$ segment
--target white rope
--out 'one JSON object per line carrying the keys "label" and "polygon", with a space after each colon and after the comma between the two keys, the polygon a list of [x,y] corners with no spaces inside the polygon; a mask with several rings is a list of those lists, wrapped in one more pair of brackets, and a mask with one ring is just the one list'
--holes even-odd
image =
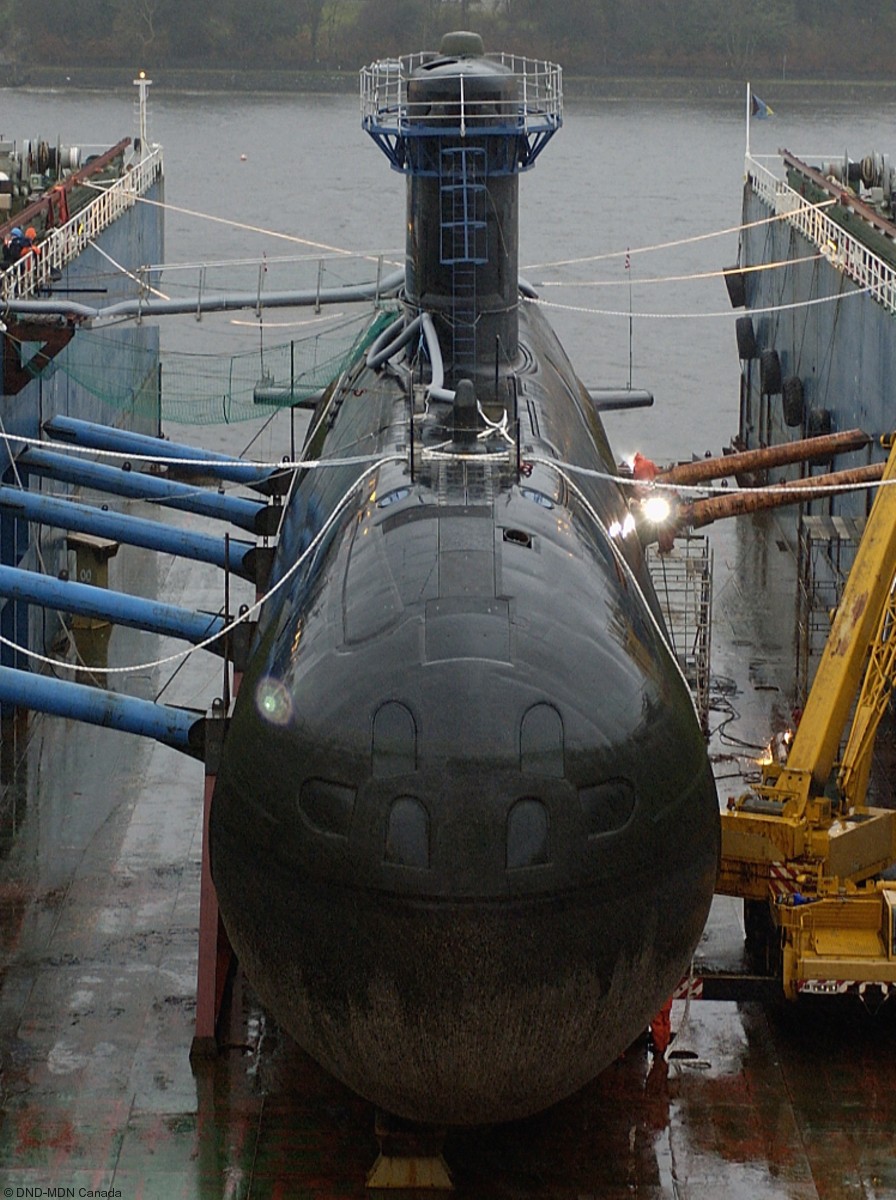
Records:
{"label": "white rope", "polygon": [[[367,464],[363,471],[342,496],[327,520],[306,549],[274,586],[221,631],[193,646],[159,659],[123,667],[103,667],[103,673],[124,675],[154,669],[184,660],[214,643],[239,624],[250,619],[300,568],[341,514],[360,484],[388,462],[406,462],[405,456],[396,454],[373,459],[369,456],[339,460],[321,460],[287,464],[296,467],[323,467]],[[571,477],[575,474],[641,490],[666,490],[677,493],[704,495],[708,492],[729,495],[735,494],[732,489],[712,486],[681,485],[659,481],[645,482],[543,456],[530,456],[525,462],[548,468],[557,474],[578,498],[602,533],[624,571],[640,594],[640,586],[624,556],[588,499]],[[0,643],[29,658],[44,664],[94,675],[98,668],[65,663],[56,658],[45,656],[0,635]],[[791,489],[801,497],[811,498],[815,494],[867,490],[896,484],[896,478],[853,485],[807,486]],[[497,460],[507,462],[508,454],[464,454],[428,451],[426,456],[434,459],[480,463]],[[750,488],[749,493],[780,495],[788,486]],[[669,643],[664,632],[645,601],[645,606],[660,640],[668,647]],[[670,647],[670,654],[683,681],[687,681]],[[3,431],[2,437],[11,439],[15,436]],[[174,459],[169,461],[183,464],[186,460]],[[207,465],[207,460],[200,460],[198,465]],[[34,441],[17,437],[17,441]],[[233,464],[238,465],[241,460],[233,459]]]}
{"label": "white rope", "polygon": [[790,219],[798,213],[817,211],[838,203],[833,199],[814,204],[807,204],[790,212],[777,214],[748,223],[743,223],[720,230],[656,244],[576,258],[531,264],[527,264],[523,269],[527,272],[532,270],[594,262],[674,248],[740,232],[776,222]]}
{"label": "white rope", "polygon": [[58,450],[100,458],[123,459],[130,462],[143,462],[154,465],[203,467],[211,471],[217,468],[246,466],[259,470],[286,470],[321,469],[331,467],[362,465],[375,461],[377,455],[366,455],[335,459],[285,459],[270,461],[240,458],[192,458],[134,453],[123,449],[115,450],[102,450],[87,446],[8,433],[5,438],[23,445],[43,449]]}
{"label": "white rope", "polygon": [[789,491],[809,499],[816,495],[824,496],[839,492],[852,492],[879,488],[896,484],[896,479],[864,481],[860,483],[829,485],[820,484],[816,487],[796,483],[759,486],[746,489],[734,489],[721,485],[705,484],[689,485],[663,482],[660,478],[653,481],[643,481],[541,456],[527,456],[525,462],[548,467],[559,467],[566,471],[588,477],[615,483],[623,487],[644,490],[667,491],[678,494],[703,496],[708,493],[731,496],[741,491],[759,495],[764,494],[777,495]]}
{"label": "white rope", "polygon": [[423,460],[468,462],[486,464],[484,463],[501,462],[506,463],[510,461],[510,454],[507,450],[503,450],[481,453],[466,453],[449,450],[425,449],[422,454]]}
{"label": "white rope", "polygon": [[[333,459],[280,460],[271,462],[239,458],[199,459],[133,454],[122,451],[103,451],[62,442],[32,438],[3,431],[4,440],[42,449],[60,450],[87,455],[160,465],[201,467],[211,470],[216,468],[247,466],[260,470],[293,471],[294,475],[305,469],[316,470],[373,464],[382,461],[377,455],[364,455]],[[666,490],[685,495],[733,494],[733,490],[725,485],[708,483],[697,485],[667,483],[661,480],[643,481],[577,464],[535,455],[527,457],[527,462],[551,466],[556,465],[570,472],[632,488]],[[422,450],[424,458],[477,462],[506,461],[507,451],[466,454],[448,450],[448,441],[439,446]],[[894,484],[896,480],[880,480],[853,484],[803,486],[793,489],[806,496],[873,489]],[[788,484],[749,488],[750,494],[779,494]],[[511,441],[507,431],[507,412],[503,420],[489,423],[491,427],[486,433],[498,432]],[[246,486],[232,480],[227,486]]]}
{"label": "white rope", "polygon": [[616,559],[618,566],[627,576],[631,585],[641,598],[643,608],[661,643],[667,650],[672,663],[679,676],[696,712],[696,704],[687,679],[666,633],[650,606],[630,565],[621,550],[615,538],[611,537],[608,530],[586,496],[563,468],[567,464],[560,464],[555,460],[541,459],[542,464],[552,468],[578,498],[604,536]]}
{"label": "white rope", "polygon": [[697,272],[687,274],[619,279],[575,280],[550,280],[534,281],[533,286],[541,288],[574,288],[625,287],[672,283],[691,282],[722,278],[734,274],[753,274],[816,261],[829,257],[820,252],[814,255],[801,256],[790,259],[735,268]]}
{"label": "white rope", "polygon": [[711,1064],[709,1060],[701,1058],[696,1051],[684,1047],[685,1033],[690,1034],[690,1011],[695,974],[695,963],[692,956],[689,971],[688,987],[686,995],[684,1011],[675,1036],[674,1047],[671,1041],[664,1054],[664,1058],[667,1063],[671,1062],[677,1066],[702,1070],[709,1069]]}
{"label": "white rope", "polygon": [[333,254],[342,257],[363,258],[373,262],[379,261],[379,255],[370,254],[366,255],[360,254],[356,251],[320,242],[268,228],[249,224],[170,204],[143,196],[134,196],[137,202],[160,208],[169,212],[173,212],[252,233],[256,233]]}
{"label": "white rope", "polygon": [[[576,312],[599,316],[665,320],[670,319],[678,320],[728,318],[732,316],[731,309],[706,312],[629,312],[629,310],[617,310],[603,309],[585,306],[577,306],[548,301],[539,298],[521,297],[525,303],[566,311]],[[863,288],[856,288],[852,291],[827,297],[821,297],[791,303],[752,308],[748,310],[748,315],[783,312],[798,309],[808,308],[817,305],[840,302],[852,296],[880,293],[886,285],[870,285]]]}
{"label": "white rope", "polygon": [[170,296],[147,284],[137,276],[127,269],[110,255],[92,239],[88,239],[88,243],[93,249],[110,263],[120,273],[142,288],[146,287],[146,289],[154,295],[165,300],[169,300]]}
{"label": "white rope", "polygon": [[196,652],[207,648],[225,636],[239,624],[247,621],[258,612],[265,603],[281,589],[317,548],[322,540],[347,506],[349,501],[363,481],[388,462],[405,462],[404,456],[390,455],[381,458],[364,470],[340,499],[333,511],[305,550],[273,587],[220,631],[199,643],[160,659],[123,667],[84,667],[39,654],[0,635],[0,643],[38,662],[76,672],[95,674],[99,668],[105,675],[124,675],[154,669],[187,659]]}
{"label": "white rope", "polygon": [[509,431],[509,413],[505,408],[499,421],[492,421],[485,412],[481,404],[477,400],[477,411],[486,428],[477,435],[480,440],[486,440],[497,433],[509,444],[513,445],[513,439]]}

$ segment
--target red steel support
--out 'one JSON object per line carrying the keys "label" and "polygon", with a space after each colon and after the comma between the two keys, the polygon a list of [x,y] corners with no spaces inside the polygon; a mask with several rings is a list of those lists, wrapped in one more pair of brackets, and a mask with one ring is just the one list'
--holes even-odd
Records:
{"label": "red steel support", "polygon": [[[15,396],[34,378],[39,375],[72,339],[77,327],[74,323],[19,321],[8,320],[3,335],[3,395]],[[26,364],[21,363],[20,346],[33,342],[40,342],[40,347]]]}
{"label": "red steel support", "polygon": [[190,1058],[211,1056],[217,1053],[216,1030],[227,982],[235,957],[221,919],[210,867],[209,844],[209,821],[213,794],[227,722],[225,717],[212,715],[206,722],[206,750],[201,869],[196,1021]]}

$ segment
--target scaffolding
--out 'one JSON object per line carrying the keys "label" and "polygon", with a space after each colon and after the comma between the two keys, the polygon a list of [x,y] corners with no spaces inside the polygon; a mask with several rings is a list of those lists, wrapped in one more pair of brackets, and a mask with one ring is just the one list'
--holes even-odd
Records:
{"label": "scaffolding", "polygon": [[864,529],[865,519],[826,515],[809,515],[803,517],[799,527],[798,552],[797,670],[796,679],[798,703],[804,704],[820,656],[824,649],[830,631],[831,615],[837,606]]}
{"label": "scaffolding", "polygon": [[709,729],[713,558],[707,535],[691,534],[676,539],[674,547],[661,552],[655,544],[648,547],[647,562],[665,620],[670,644],[691,689],[704,735],[708,737]]}

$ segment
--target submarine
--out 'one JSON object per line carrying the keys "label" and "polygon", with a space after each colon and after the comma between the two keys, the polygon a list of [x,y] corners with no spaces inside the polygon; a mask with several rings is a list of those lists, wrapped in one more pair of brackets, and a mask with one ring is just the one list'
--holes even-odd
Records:
{"label": "submarine", "polygon": [[719,853],[718,803],[704,740],[686,682],[669,645],[630,507],[596,406],[519,273],[518,184],[562,122],[562,77],[554,64],[486,53],[477,34],[447,34],[439,50],[375,63],[362,72],[362,124],[407,182],[405,286],[361,354],[318,400],[283,512],[268,592],[229,721],[211,802],[208,849],[222,920],[244,972],[278,1024],[328,1072],[389,1115],[437,1126],[478,1125],[526,1117],[576,1092],[630,1046],[687,971],[713,896]]}

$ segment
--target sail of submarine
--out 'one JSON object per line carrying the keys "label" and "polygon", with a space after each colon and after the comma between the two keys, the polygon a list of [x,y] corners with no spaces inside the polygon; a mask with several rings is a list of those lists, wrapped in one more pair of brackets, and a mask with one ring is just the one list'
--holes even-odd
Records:
{"label": "sail of submarine", "polygon": [[364,125],[407,179],[407,276],[397,317],[321,400],[309,426],[304,456],[329,466],[301,472],[288,499],[274,566],[275,593],[266,602],[223,750],[209,823],[212,872],[225,925],[247,975],[278,1022],[333,1075],[386,1111],[424,1123],[468,1125],[523,1117],[574,1093],[630,1045],[685,972],[711,903],[719,850],[718,801],[688,686],[669,649],[637,537],[608,535],[625,524],[626,500],[599,417],[537,305],[521,303],[518,277],[517,174],[530,166],[561,121],[561,71],[551,64],[484,54],[476,35],[454,34],[436,52],[374,64],[362,73]]}

